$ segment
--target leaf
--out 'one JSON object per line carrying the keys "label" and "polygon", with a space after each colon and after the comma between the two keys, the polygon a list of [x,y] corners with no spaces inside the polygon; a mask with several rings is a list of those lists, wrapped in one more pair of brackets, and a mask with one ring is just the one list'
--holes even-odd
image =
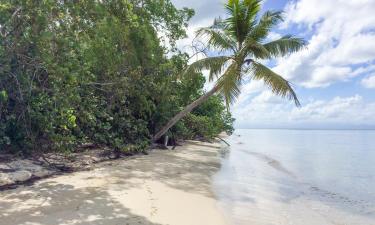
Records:
{"label": "leaf", "polygon": [[233,39],[220,29],[215,29],[210,27],[208,28],[202,28],[197,31],[197,37],[201,37],[206,38],[208,39],[207,43],[209,48],[213,48],[222,51],[232,50],[234,52],[236,48],[236,43]]}
{"label": "leaf", "polygon": [[283,20],[283,12],[281,11],[268,11],[263,14],[257,25],[255,25],[251,31],[248,36],[249,37],[256,41],[260,41],[267,37],[267,36],[273,27],[277,24]]}
{"label": "leaf", "polygon": [[264,44],[264,48],[273,56],[276,57],[281,56],[285,56],[292,53],[297,52],[305,48],[306,46],[306,42],[301,38],[294,37],[290,35],[287,35],[277,40]]}
{"label": "leaf", "polygon": [[194,74],[198,73],[205,69],[210,70],[210,75],[209,80],[211,81],[221,73],[223,68],[227,62],[231,60],[233,58],[226,56],[218,56],[216,57],[211,57],[202,59],[197,61],[193,63],[184,71],[183,76],[187,76],[186,75],[190,76]]}
{"label": "leaf", "polygon": [[229,1],[225,6],[227,13],[229,16],[225,21],[226,29],[233,37],[237,39],[238,43],[242,43],[246,38],[254,23],[256,16],[260,9],[260,5],[261,1],[259,0],[248,0],[240,1],[238,0]]}
{"label": "leaf", "polygon": [[229,105],[233,103],[236,100],[240,93],[240,88],[242,81],[241,73],[237,64],[236,63],[232,63],[228,68],[224,74],[219,78],[216,84],[218,86],[221,93],[224,97],[226,102],[227,108],[229,108]]}
{"label": "leaf", "polygon": [[6,91],[5,90],[1,90],[3,91],[0,91],[0,102],[6,102],[8,99],[8,95]]}
{"label": "leaf", "polygon": [[255,80],[262,80],[270,88],[273,93],[282,97],[286,98],[290,100],[293,100],[296,106],[300,106],[300,103],[295,92],[288,81],[286,80],[281,76],[277,74],[267,67],[258,62],[252,61],[250,68],[250,70],[252,74],[252,78]]}
{"label": "leaf", "polygon": [[258,59],[269,59],[271,55],[270,54],[267,48],[266,48],[261,44],[257,42],[250,37],[247,37],[243,46],[243,47],[239,53],[239,55],[243,58],[250,57]]}

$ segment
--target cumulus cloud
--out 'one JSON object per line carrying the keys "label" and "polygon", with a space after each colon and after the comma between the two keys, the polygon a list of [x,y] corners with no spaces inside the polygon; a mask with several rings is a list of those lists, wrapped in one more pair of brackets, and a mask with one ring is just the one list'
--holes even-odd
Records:
{"label": "cumulus cloud", "polygon": [[[284,8],[286,19],[279,30],[270,34],[268,41],[280,38],[282,33],[292,33],[305,38],[308,42],[308,48],[304,50],[273,62],[273,69],[296,85],[297,89],[311,96],[321,88],[327,88],[338,82],[353,82],[354,78],[360,79],[360,84],[367,88],[375,88],[375,12],[375,0],[291,0]],[[375,125],[375,103],[366,102],[364,97],[354,94],[350,97],[337,97],[329,99],[301,99],[303,104],[302,108],[296,108],[292,102],[275,96],[265,87],[261,81],[254,81],[246,80],[242,88],[242,93],[232,109],[234,115],[237,119],[237,127],[262,127],[266,128],[275,127],[331,128],[340,127],[366,127],[366,124]],[[178,43],[179,48],[190,53],[190,46],[198,28],[211,25],[214,18],[225,14],[222,5],[225,0],[171,0],[179,7],[190,7],[196,9],[196,15],[192,20],[188,29],[188,37]],[[206,89],[211,88],[213,84],[207,84]]]}
{"label": "cumulus cloud", "polygon": [[[190,1],[182,0],[172,0],[172,2],[177,8],[181,8],[186,7],[194,9],[195,13],[194,17],[190,20],[189,25],[186,32],[187,33],[187,37],[177,42],[177,48],[184,52],[188,53],[189,55],[193,56],[190,61],[191,63],[197,60],[204,58],[206,56],[203,54],[196,54],[198,49],[194,49],[193,46],[194,45],[199,48],[202,47],[199,42],[194,42],[194,38],[196,37],[196,32],[199,28],[211,26],[213,23],[214,19],[220,16],[223,16],[224,12],[223,3],[224,5],[225,0],[208,0],[204,1],[200,0],[188,0]],[[207,90],[211,89],[215,83],[206,82],[204,89]],[[204,76],[208,79],[208,71],[203,71]]]}
{"label": "cumulus cloud", "polygon": [[178,8],[188,7],[194,9],[195,13],[194,17],[193,17],[189,23],[189,26],[187,30],[187,38],[179,41],[178,44],[179,49],[183,50],[189,53],[192,53],[192,49],[190,47],[195,36],[196,30],[200,28],[209,26],[213,24],[214,19],[224,14],[224,10],[223,5],[226,0],[204,0],[206,1],[198,0],[188,0],[190,1],[182,0],[172,0],[173,4]]}
{"label": "cumulus cloud", "polygon": [[375,88],[375,75],[367,77],[363,79],[362,78],[361,84],[366,88]]}
{"label": "cumulus cloud", "polygon": [[172,0],[172,2],[176,7],[181,8],[186,7],[191,8],[195,10],[195,16],[192,18],[191,23],[193,24],[200,23],[200,21],[204,20],[209,19],[212,21],[214,18],[219,16],[224,12],[223,5],[226,1],[227,0],[176,0]]}
{"label": "cumulus cloud", "polygon": [[270,91],[263,91],[252,98],[247,98],[247,101],[243,101],[233,107],[233,114],[237,119],[237,125],[240,125],[242,127],[256,127],[260,125],[265,126],[270,125],[276,121],[278,123],[282,122],[283,118],[287,118],[287,114],[292,108],[293,105],[278,97],[273,95]]}
{"label": "cumulus cloud", "polygon": [[297,25],[300,30],[306,30],[310,35],[308,48],[304,51],[294,54],[286,58],[279,60],[275,70],[295,82],[309,88],[322,87],[326,87],[336,82],[347,81],[352,77],[360,75],[354,68],[359,65],[366,66],[370,66],[375,60],[375,15],[372,10],[375,9],[375,1],[371,0],[331,0],[327,1],[313,0],[302,0],[289,3],[285,9],[287,17],[283,27],[286,28]]}
{"label": "cumulus cloud", "polygon": [[361,95],[356,95],[344,98],[338,97],[328,100],[311,100],[302,107],[298,108],[278,97],[272,95],[272,93],[265,91],[252,99],[246,107],[236,107],[233,114],[238,118],[237,126],[242,127],[296,127],[300,126],[307,127],[333,128],[328,126],[331,125],[339,126],[349,128],[357,125],[366,125],[375,123],[375,103],[366,103]]}
{"label": "cumulus cloud", "polygon": [[[327,1],[313,0],[299,0],[290,2],[285,8],[287,18],[282,27],[286,30],[306,38],[309,44],[307,49],[284,58],[277,60],[274,70],[295,84],[309,89],[327,87],[338,82],[349,82],[355,77],[367,77],[360,81],[362,85],[368,88],[375,88],[375,77],[368,74],[375,74],[375,15],[372,11],[375,7],[375,0],[331,0]],[[316,100],[305,103],[302,108],[295,109],[293,105],[285,100],[276,101],[277,97],[268,92],[265,87],[258,83],[256,89],[252,83],[248,83],[243,88],[243,92],[238,102],[233,108],[234,114],[238,119],[238,124],[245,126],[263,126],[267,127],[282,126],[293,126],[298,123],[309,124],[304,127],[317,123],[348,123],[363,114],[362,109],[373,110],[373,103],[366,104],[362,97],[356,96],[349,98],[337,98],[330,100]],[[271,39],[278,38],[278,33],[272,33]],[[352,110],[348,103],[356,105]],[[360,119],[356,123],[365,122]],[[261,93],[253,98],[257,92]]]}
{"label": "cumulus cloud", "polygon": [[370,112],[365,112],[358,114],[358,111],[368,108],[375,109],[373,104],[366,104],[361,96],[355,94],[355,96],[344,98],[340,97],[336,97],[333,99],[328,101],[316,100],[318,101],[313,101],[300,108],[293,109],[289,117],[290,120],[299,121],[311,122],[313,121],[317,122],[321,121],[330,122],[335,122],[348,123],[356,121],[357,122],[364,122],[369,119],[373,121],[373,117],[375,113],[372,109]]}

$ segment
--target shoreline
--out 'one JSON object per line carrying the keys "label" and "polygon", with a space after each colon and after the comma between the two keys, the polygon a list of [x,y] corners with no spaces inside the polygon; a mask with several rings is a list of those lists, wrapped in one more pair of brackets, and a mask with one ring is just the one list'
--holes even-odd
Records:
{"label": "shoreline", "polygon": [[229,224],[219,208],[212,189],[212,177],[220,168],[219,150],[221,146],[220,142],[209,143],[194,141],[188,141],[182,146],[178,146],[175,150],[151,151],[149,155],[143,156],[137,156],[99,163],[93,170],[76,172],[48,178],[37,181],[31,186],[21,186],[16,189],[0,191],[0,216],[5,224],[141,224],[159,225],[163,224],[178,225],[205,224],[222,225]]}

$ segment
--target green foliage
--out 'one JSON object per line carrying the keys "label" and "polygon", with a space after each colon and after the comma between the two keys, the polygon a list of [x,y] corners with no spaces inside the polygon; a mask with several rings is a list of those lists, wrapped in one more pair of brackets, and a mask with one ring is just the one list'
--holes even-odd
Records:
{"label": "green foliage", "polygon": [[274,94],[293,100],[298,107],[300,105],[296,94],[288,81],[259,62],[259,60],[269,60],[275,57],[284,56],[299,51],[305,47],[306,43],[303,39],[287,35],[275,41],[267,42],[267,37],[274,26],[278,24],[283,19],[282,12],[267,11],[261,16],[259,16],[262,1],[258,0],[228,0],[225,6],[227,13],[227,18],[224,20],[219,18],[215,20],[213,25],[209,27],[198,29],[197,36],[205,39],[208,49],[220,52],[226,55],[205,58],[197,61],[190,65],[184,74],[195,74],[205,69],[210,70],[210,81],[216,80],[216,85],[224,97],[228,106],[236,100],[240,93],[242,83],[247,76],[254,80],[259,80],[264,81]]}
{"label": "green foliage", "polygon": [[[202,75],[177,81],[178,76],[186,66],[188,56],[184,54],[176,54],[170,58],[166,58],[166,52],[174,48],[176,41],[185,36],[186,23],[194,13],[191,9],[177,10],[169,0],[156,0],[52,1],[4,0],[0,4],[0,151],[31,153],[55,150],[69,152],[82,143],[90,142],[108,146],[117,151],[136,152],[143,151],[149,143],[150,137],[164,122],[185,105],[202,94],[204,79]],[[169,48],[164,47],[156,32],[162,28],[167,38]],[[174,135],[178,138],[189,132],[194,134],[193,126],[184,126],[185,131]],[[213,125],[216,133],[225,127],[219,128]],[[212,132],[203,134],[212,136]]]}
{"label": "green foliage", "polygon": [[3,91],[0,91],[0,101],[2,104],[6,103],[6,102],[8,99],[8,95],[6,91],[5,90],[1,90]]}
{"label": "green foliage", "polygon": [[[234,120],[231,115],[229,111],[226,110],[223,100],[220,96],[213,96],[210,98],[191,113],[181,122],[185,128],[185,133],[180,132],[187,138],[195,138],[199,137],[201,138],[212,139],[223,131],[231,135],[233,131],[233,124]],[[182,124],[179,128],[181,129]]]}

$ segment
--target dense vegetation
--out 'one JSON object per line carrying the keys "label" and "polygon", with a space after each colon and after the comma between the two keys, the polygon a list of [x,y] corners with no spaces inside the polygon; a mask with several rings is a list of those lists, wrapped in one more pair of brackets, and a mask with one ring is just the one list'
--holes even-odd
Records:
{"label": "dense vegetation", "polygon": [[[68,0],[58,1],[2,0],[0,4],[0,152],[27,153],[52,151],[71,151],[81,144],[88,142],[111,147],[112,149],[131,152],[142,151],[149,145],[152,135],[182,108],[203,94],[204,77],[200,74],[183,78],[179,76],[187,65],[188,55],[179,52],[175,47],[175,42],[184,37],[187,22],[194,13],[189,9],[178,10],[167,0],[124,0],[78,1]],[[223,131],[231,132],[233,120],[219,95],[215,95],[169,130],[169,135],[175,138],[193,138],[198,136],[210,138]],[[163,29],[162,38],[156,31]]]}

